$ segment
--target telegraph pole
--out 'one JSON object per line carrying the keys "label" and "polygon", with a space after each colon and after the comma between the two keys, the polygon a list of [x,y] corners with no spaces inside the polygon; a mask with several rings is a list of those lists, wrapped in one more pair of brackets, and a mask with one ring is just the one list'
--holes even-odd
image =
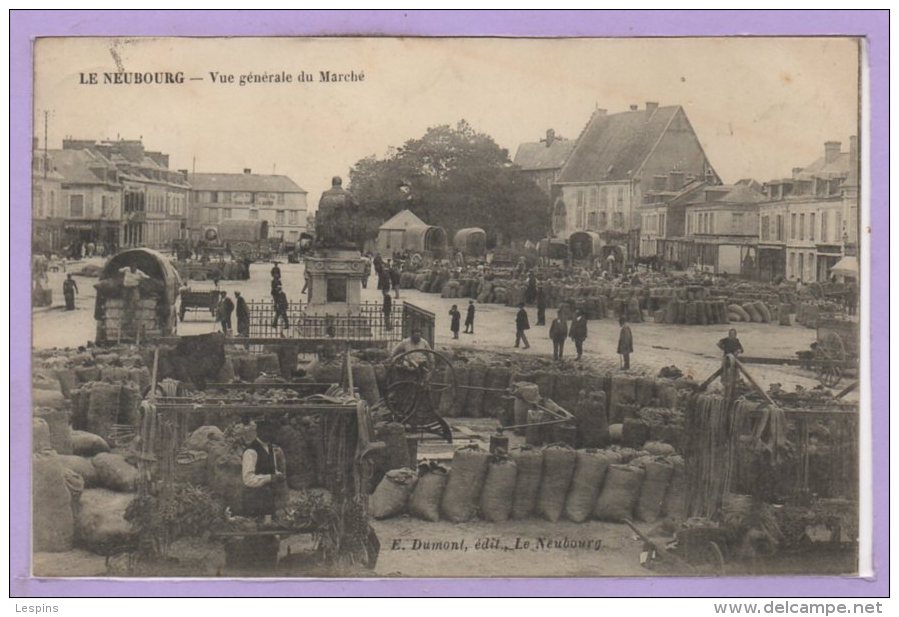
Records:
{"label": "telegraph pole", "polygon": [[45,109],[44,114],[44,147],[43,176],[46,181],[48,173],[49,160],[48,153],[48,121],[49,111]]}

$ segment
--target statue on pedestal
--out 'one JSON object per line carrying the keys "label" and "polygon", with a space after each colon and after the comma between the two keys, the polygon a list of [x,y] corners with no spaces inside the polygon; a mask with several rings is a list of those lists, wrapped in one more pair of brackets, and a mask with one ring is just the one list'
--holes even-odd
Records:
{"label": "statue on pedestal", "polygon": [[321,197],[315,219],[315,248],[322,249],[360,250],[364,240],[358,204],[352,194],[342,187],[342,179],[336,175],[332,180],[332,185],[331,189],[324,191]]}

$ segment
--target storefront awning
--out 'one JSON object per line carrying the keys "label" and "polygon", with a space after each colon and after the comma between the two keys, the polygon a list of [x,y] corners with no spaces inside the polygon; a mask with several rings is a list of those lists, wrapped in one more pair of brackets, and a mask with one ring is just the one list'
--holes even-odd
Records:
{"label": "storefront awning", "polygon": [[858,265],[857,258],[853,256],[846,256],[839,260],[831,269],[831,273],[843,276],[858,277]]}

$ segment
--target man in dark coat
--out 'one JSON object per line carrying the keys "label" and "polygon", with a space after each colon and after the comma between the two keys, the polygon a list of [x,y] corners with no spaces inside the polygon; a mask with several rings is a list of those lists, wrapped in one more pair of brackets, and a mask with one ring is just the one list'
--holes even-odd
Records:
{"label": "man in dark coat", "polygon": [[525,308],[525,304],[521,302],[516,317],[516,337],[515,346],[517,349],[522,342],[525,349],[529,349],[530,346],[526,336],[526,331],[530,329],[528,316]]}
{"label": "man in dark coat", "polygon": [[65,301],[66,310],[69,311],[75,310],[75,296],[78,292],[77,282],[72,278],[72,274],[68,274],[63,284],[63,293]]}
{"label": "man in dark coat", "polygon": [[535,275],[533,271],[528,272],[527,284],[525,292],[525,302],[528,304],[533,304],[536,298],[537,294],[537,283]]}
{"label": "man in dark coat", "polygon": [[225,334],[230,334],[232,331],[232,317],[235,307],[234,302],[228,297],[226,292],[222,292],[221,308],[222,308],[221,318],[222,330]]}
{"label": "man in dark coat", "polygon": [[470,300],[468,305],[466,318],[465,323],[465,333],[474,334],[475,308],[474,301]]}
{"label": "man in dark coat", "polygon": [[537,288],[536,294],[537,314],[537,325],[540,326],[545,325],[546,296],[544,288],[541,283]]}
{"label": "man in dark coat", "polygon": [[572,322],[569,329],[569,336],[574,341],[577,353],[577,359],[580,360],[582,358],[584,341],[587,337],[587,320],[583,310],[577,310],[575,319]]}
{"label": "man in dark coat", "polygon": [[450,310],[449,314],[451,318],[451,322],[450,327],[454,339],[458,339],[459,335],[461,315],[456,304],[453,304]]}
{"label": "man in dark coat", "polygon": [[[274,328],[278,328],[279,318],[283,321],[283,328],[285,329],[289,328],[288,309],[289,303],[285,293],[280,286],[277,289],[275,296],[274,309],[274,318],[271,327]],[[280,335],[284,336],[283,331]]]}
{"label": "man in dark coat", "polygon": [[568,335],[568,324],[564,317],[563,311],[559,310],[556,317],[550,325],[549,335],[553,343],[553,356],[555,360],[561,360],[563,355],[565,341]]}
{"label": "man in dark coat", "polygon": [[250,314],[247,303],[239,291],[235,291],[236,304],[237,331],[239,336],[245,337],[249,337],[250,325]]}
{"label": "man in dark coat", "polygon": [[633,339],[631,330],[627,324],[626,320],[623,316],[619,318],[620,329],[619,338],[617,349],[617,353],[622,356],[622,370],[629,370],[630,366],[629,361],[630,354],[633,353]]}
{"label": "man in dark coat", "polygon": [[383,290],[383,298],[382,309],[384,321],[384,326],[385,330],[392,330],[391,320],[392,306],[392,300],[388,290]]}
{"label": "man in dark coat", "polygon": [[395,293],[395,298],[399,299],[400,277],[400,272],[399,267],[395,262],[391,267],[389,273],[390,284],[393,289]]}
{"label": "man in dark coat", "polygon": [[272,442],[277,428],[272,421],[266,420],[257,425],[257,436],[246,447],[242,456],[241,464],[244,489],[242,502],[243,516],[271,518],[275,513],[278,494],[285,492],[286,462],[283,451]]}

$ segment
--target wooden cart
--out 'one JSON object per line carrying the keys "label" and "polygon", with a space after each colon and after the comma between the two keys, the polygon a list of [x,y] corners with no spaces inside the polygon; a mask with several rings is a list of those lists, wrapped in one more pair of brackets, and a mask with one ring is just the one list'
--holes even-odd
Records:
{"label": "wooden cart", "polygon": [[214,319],[220,296],[219,292],[214,290],[202,291],[194,291],[188,288],[181,291],[180,294],[181,300],[179,314],[179,320],[183,322],[188,311],[208,311]]}
{"label": "wooden cart", "polygon": [[836,387],[847,372],[857,371],[858,366],[859,346],[859,329],[858,322],[840,319],[827,319],[818,321],[816,344],[812,361],[813,367],[821,384],[827,387]]}

